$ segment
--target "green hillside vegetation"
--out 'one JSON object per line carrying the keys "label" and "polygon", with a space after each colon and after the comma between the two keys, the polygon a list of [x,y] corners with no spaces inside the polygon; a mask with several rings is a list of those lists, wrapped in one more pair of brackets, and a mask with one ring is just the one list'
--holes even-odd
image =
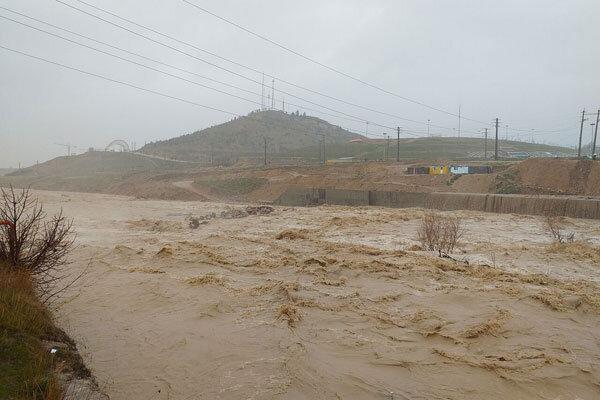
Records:
{"label": "green hillside vegetation", "polygon": [[[385,159],[387,144],[385,139],[373,140],[347,131],[318,118],[286,113],[279,111],[253,112],[245,117],[237,118],[229,122],[187,135],[146,145],[140,152],[175,159],[201,162],[205,164],[222,165],[231,165],[241,160],[250,159],[261,162],[264,156],[266,138],[267,156],[269,160],[288,162],[297,158],[307,162],[318,162],[320,158],[320,142],[324,136],[326,158],[331,159],[347,157],[353,157],[359,160],[380,160]],[[400,138],[400,157],[404,159],[455,159],[466,158],[477,152],[484,154],[484,138],[465,138],[431,137],[429,138]],[[554,154],[571,154],[573,150],[562,147],[503,140],[500,144],[499,152],[546,152]],[[388,159],[396,159],[397,145],[396,140],[390,139]],[[490,138],[488,142],[488,157],[493,155],[493,142]],[[352,141],[359,138],[360,142]]]}
{"label": "green hillside vegetation", "polygon": [[212,160],[219,164],[224,161],[235,162],[238,158],[259,156],[264,153],[265,138],[267,143],[267,153],[285,155],[303,153],[303,149],[318,148],[318,144],[323,135],[327,144],[343,144],[361,136],[349,132],[318,118],[306,116],[294,113],[286,113],[279,111],[263,111],[252,113],[245,117],[237,118],[229,122],[190,134],[167,140],[148,144],[141,149],[142,153],[183,160],[200,161],[208,163]]}
{"label": "green hillside vegetation", "polygon": [[240,178],[224,179],[203,179],[195,181],[195,184],[199,186],[208,188],[219,194],[234,196],[245,195],[263,186],[268,182],[267,179],[252,177],[238,177]]}
{"label": "green hillside vegetation", "polygon": [[[434,137],[430,138],[400,138],[400,159],[467,159],[475,153],[481,153],[479,158],[483,158],[485,140],[478,138],[456,138]],[[354,157],[358,160],[381,160],[385,159],[387,147],[388,160],[395,160],[397,152],[397,139],[389,141],[389,149],[386,140],[366,140],[362,142],[328,144],[325,151],[327,159],[333,159],[345,157]],[[540,152],[555,154],[570,154],[574,152],[569,148],[540,144],[511,141],[499,141],[500,156],[502,157],[502,152]],[[303,157],[318,160],[319,154],[318,144],[313,146],[280,155],[288,157]],[[488,140],[488,158],[493,157],[493,141]]]}

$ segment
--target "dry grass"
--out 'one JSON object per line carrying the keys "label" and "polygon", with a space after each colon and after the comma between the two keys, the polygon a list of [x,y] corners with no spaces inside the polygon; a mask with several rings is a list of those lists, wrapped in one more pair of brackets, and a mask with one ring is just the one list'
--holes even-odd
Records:
{"label": "dry grass", "polygon": [[464,331],[464,336],[467,338],[475,338],[486,335],[494,335],[498,334],[505,322],[510,316],[510,312],[507,310],[499,310],[497,314],[491,318],[479,324],[477,324],[469,328]]}
{"label": "dry grass", "polygon": [[568,243],[554,242],[546,248],[547,253],[559,254],[563,254],[567,255],[571,258],[581,261],[589,261],[595,263],[596,265],[600,265],[600,247],[592,245],[586,242],[580,241]]}
{"label": "dry grass", "polygon": [[280,240],[290,240],[307,239],[309,238],[308,231],[304,229],[288,229],[290,230],[285,230],[276,235],[275,239]]}
{"label": "dry grass", "polygon": [[132,268],[128,269],[128,272],[133,273],[157,274],[165,274],[166,272],[159,269],[148,267],[134,267],[136,268]]}
{"label": "dry grass", "polygon": [[156,255],[159,257],[170,257],[174,254],[174,250],[169,246],[164,246]]}
{"label": "dry grass", "polygon": [[8,272],[4,271],[0,273],[0,320],[3,328],[27,333],[31,335],[40,337],[48,333],[53,327],[49,312],[40,304],[36,297],[32,281],[28,274],[24,272]]}
{"label": "dry grass", "polygon": [[204,275],[196,277],[186,279],[186,283],[192,285],[198,286],[205,285],[214,285],[225,286],[226,280],[224,277],[216,275],[212,273],[209,273]]}
{"label": "dry grass", "polygon": [[568,307],[564,304],[563,296],[559,293],[555,291],[541,291],[531,296],[534,299],[539,301],[555,311],[566,311]]}
{"label": "dry grass", "polygon": [[341,276],[338,280],[334,280],[328,279],[324,277],[315,281],[315,283],[324,285],[329,286],[336,287],[345,286],[348,280],[345,276]]}
{"label": "dry grass", "polygon": [[296,327],[297,323],[301,321],[303,317],[301,312],[295,305],[288,303],[289,304],[284,304],[279,307],[277,319],[283,320],[287,321],[289,327]]}

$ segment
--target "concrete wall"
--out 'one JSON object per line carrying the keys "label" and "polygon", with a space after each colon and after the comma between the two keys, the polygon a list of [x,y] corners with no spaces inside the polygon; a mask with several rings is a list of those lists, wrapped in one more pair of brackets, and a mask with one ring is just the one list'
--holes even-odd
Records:
{"label": "concrete wall", "polygon": [[275,203],[279,205],[306,206],[324,204],[359,206],[376,206],[396,208],[419,207],[446,210],[469,210],[500,213],[510,213],[532,215],[543,215],[549,212],[563,216],[578,218],[600,219],[600,198],[593,198],[566,196],[501,195],[497,194],[457,193],[421,193],[332,189],[289,188]]}

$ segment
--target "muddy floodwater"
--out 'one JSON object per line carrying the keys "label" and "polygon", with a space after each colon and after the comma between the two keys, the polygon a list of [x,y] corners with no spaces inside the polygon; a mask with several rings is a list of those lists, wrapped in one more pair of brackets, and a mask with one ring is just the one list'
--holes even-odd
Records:
{"label": "muddy floodwater", "polygon": [[[84,278],[55,304],[58,322],[75,340],[102,388],[116,400],[268,399],[600,399],[600,228],[598,221],[567,219],[564,224],[581,242],[563,246],[553,245],[540,217],[454,212],[463,219],[466,232],[451,260],[419,249],[415,234],[424,210],[338,207],[292,208],[276,207],[270,215],[243,215],[244,206],[205,202],[143,201],[110,195],[37,192],[50,211],[60,208],[74,219],[78,237],[70,272],[86,271]],[[189,228],[189,216],[202,217],[198,229]]]}

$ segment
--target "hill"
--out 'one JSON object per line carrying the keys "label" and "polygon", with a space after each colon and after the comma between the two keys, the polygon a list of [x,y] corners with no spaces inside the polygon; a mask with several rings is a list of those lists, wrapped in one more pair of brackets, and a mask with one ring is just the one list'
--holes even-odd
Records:
{"label": "hill", "polygon": [[95,151],[68,157],[59,157],[41,164],[19,170],[0,178],[0,186],[31,187],[35,189],[86,192],[95,192],[132,195],[143,198],[152,198],[194,200],[200,200],[200,197],[190,192],[173,186],[167,181],[172,177],[196,166],[195,164],[166,160],[150,156],[133,153],[107,152],[99,152]]}
{"label": "hill", "polygon": [[[325,139],[326,145],[346,145],[350,140],[363,137],[347,131],[318,118],[279,111],[261,111],[252,113],[247,116],[234,119],[228,122],[186,135],[171,139],[148,144],[141,149],[141,153],[176,159],[218,164],[232,164],[241,159],[263,158],[266,138],[267,153],[271,156],[290,157],[304,153],[308,149],[318,149],[321,138]],[[318,158],[318,150],[310,152],[311,158]]]}
{"label": "hill", "polygon": [[[321,138],[325,137],[325,158],[330,159],[349,157],[359,160],[374,160],[395,159],[397,150],[396,140],[392,137],[389,143],[384,139],[368,139],[363,136],[352,133],[318,118],[286,113],[279,111],[261,111],[201,131],[171,139],[148,144],[141,149],[141,153],[176,159],[200,162],[206,165],[231,165],[241,161],[257,164],[263,162],[266,142],[267,159],[272,163],[279,164],[318,163],[321,158]],[[404,159],[449,159],[484,158],[484,138],[466,138],[428,137],[426,138],[400,138],[400,157]],[[512,154],[525,153],[538,157],[574,154],[571,149],[563,147],[503,140],[498,143],[501,158],[510,158]],[[488,158],[493,155],[493,141],[488,139]]]}
{"label": "hill", "polygon": [[[400,138],[400,158],[418,160],[455,160],[475,158],[484,159],[485,140],[480,138],[425,137],[427,138]],[[388,152],[387,160],[395,160],[397,152],[397,140],[390,138],[389,147],[385,139],[370,140],[360,143],[347,143],[330,145],[327,149],[327,158],[354,157],[360,160],[384,160]],[[572,155],[574,150],[563,147],[540,144],[501,140],[499,144],[499,157],[504,158],[514,158],[513,154],[521,153],[523,157],[525,153],[537,157],[563,156]],[[488,158],[493,158],[493,141],[488,138]],[[309,156],[309,151],[303,154]]]}
{"label": "hill", "polygon": [[15,171],[15,169],[11,168],[0,168],[0,176],[3,176],[11,173]]}
{"label": "hill", "polygon": [[58,176],[66,178],[83,177],[92,175],[107,174],[115,173],[120,174],[154,170],[161,171],[182,168],[181,164],[174,161],[132,153],[94,151],[78,155],[58,157],[43,163],[11,172],[6,177],[21,177],[40,178],[52,176]]}

